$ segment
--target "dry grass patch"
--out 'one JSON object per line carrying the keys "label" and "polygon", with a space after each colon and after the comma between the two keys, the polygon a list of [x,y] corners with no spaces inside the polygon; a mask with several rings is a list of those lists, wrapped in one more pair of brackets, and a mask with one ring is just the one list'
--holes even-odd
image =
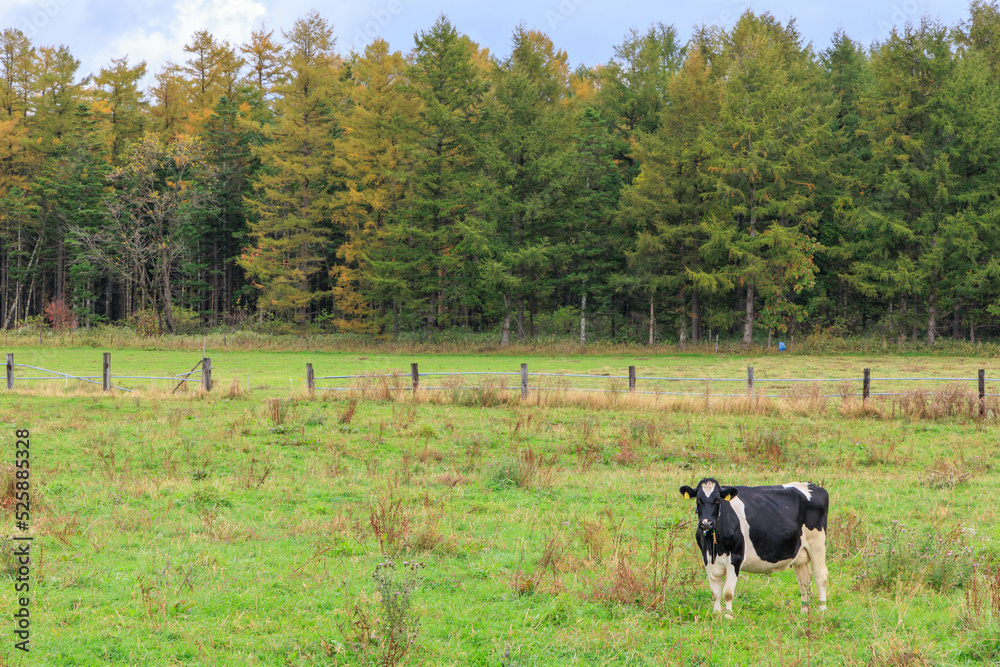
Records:
{"label": "dry grass patch", "polygon": [[16,467],[12,464],[4,464],[0,466],[0,510],[6,512],[13,509],[15,505],[16,481]]}

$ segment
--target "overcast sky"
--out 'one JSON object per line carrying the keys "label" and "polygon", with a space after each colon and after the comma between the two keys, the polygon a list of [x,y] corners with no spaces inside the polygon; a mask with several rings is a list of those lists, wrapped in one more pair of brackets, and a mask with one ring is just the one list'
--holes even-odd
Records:
{"label": "overcast sky", "polygon": [[461,0],[111,0],[0,0],[0,28],[18,28],[37,46],[65,44],[81,63],[81,77],[107,65],[111,58],[127,56],[132,64],[145,59],[151,71],[158,71],[167,61],[182,62],[187,58],[182,49],[196,30],[208,29],[216,38],[242,44],[252,30],[265,24],[268,29],[286,29],[313,8],[334,25],[338,52],[360,50],[376,36],[386,39],[394,50],[410,51],[414,33],[428,29],[442,12],[458,29],[499,57],[508,54],[512,30],[520,22],[549,34],[557,48],[567,50],[572,65],[605,63],[630,27],[644,29],[656,21],[675,25],[683,41],[688,39],[694,26],[703,24],[730,27],[747,7],[759,13],[769,11],[783,23],[794,16],[803,39],[818,49],[826,48],[835,30],[841,26],[849,36],[865,45],[884,39],[893,25],[919,21],[924,14],[953,26],[968,16],[968,3],[954,0],[843,0],[836,2],[813,0],[687,0],[680,2],[673,0],[507,0],[484,2]]}

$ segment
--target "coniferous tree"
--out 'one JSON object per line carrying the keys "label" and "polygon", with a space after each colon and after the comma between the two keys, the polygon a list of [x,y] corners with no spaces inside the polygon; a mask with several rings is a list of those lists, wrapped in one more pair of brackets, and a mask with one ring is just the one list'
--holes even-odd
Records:
{"label": "coniferous tree", "polygon": [[649,343],[654,341],[656,300],[664,298],[678,315],[678,329],[685,332],[687,315],[691,320],[691,339],[697,342],[702,318],[700,295],[714,291],[710,285],[696,285],[691,275],[706,276],[699,248],[705,241],[702,228],[708,214],[709,173],[707,169],[707,149],[703,141],[704,132],[718,121],[719,91],[699,49],[690,52],[678,73],[671,79],[665,92],[669,109],[668,116],[653,133],[639,133],[633,151],[642,170],[624,194],[619,216],[628,220],[622,225],[638,228],[633,244],[625,249],[629,268],[614,278],[615,285],[642,296],[649,305]]}
{"label": "coniferous tree", "polygon": [[511,315],[515,314],[518,340],[534,333],[531,326],[526,332],[524,318],[526,306],[532,319],[539,301],[549,296],[554,288],[550,266],[556,258],[552,254],[555,245],[563,241],[567,231],[565,224],[569,211],[574,152],[570,142],[570,130],[560,112],[567,92],[569,75],[565,52],[557,51],[546,35],[520,27],[515,31],[513,53],[496,68],[493,100],[486,111],[482,149],[490,182],[490,213],[497,231],[490,270],[495,279],[506,274],[497,286],[503,301],[504,313],[502,341],[508,341]]}
{"label": "coniferous tree", "polygon": [[338,262],[332,269],[334,281],[333,292],[337,314],[335,324],[340,330],[369,331],[377,324],[372,303],[382,301],[381,291],[373,288],[371,258],[391,254],[384,239],[387,229],[400,215],[401,202],[406,192],[408,173],[413,167],[411,160],[412,146],[405,140],[407,128],[415,122],[419,99],[407,85],[405,60],[399,52],[391,53],[385,40],[377,39],[349,63],[351,77],[345,92],[346,102],[341,122],[344,132],[332,164],[340,184],[333,203],[333,222],[343,230],[344,239],[337,251]]}
{"label": "coniferous tree", "polygon": [[93,81],[93,112],[105,122],[105,135],[112,160],[117,163],[131,141],[137,140],[142,134],[146,124],[145,111],[148,104],[139,88],[139,83],[146,74],[146,62],[141,62],[134,66],[129,66],[127,57],[113,59],[109,67],[102,68]]}
{"label": "coniferous tree", "polygon": [[307,321],[311,304],[329,292],[329,278],[326,269],[331,233],[332,176],[330,166],[337,134],[336,115],[340,95],[337,73],[339,62],[333,51],[334,41],[331,24],[314,12],[296,22],[291,31],[283,33],[288,43],[283,55],[287,77],[270,91],[275,95],[273,124],[259,126],[266,142],[253,150],[262,165],[254,180],[254,194],[247,202],[253,217],[248,223],[252,246],[241,258],[240,263],[261,291],[258,309],[303,322]]}
{"label": "coniferous tree", "polygon": [[707,169],[711,176],[713,210],[703,226],[707,237],[702,254],[712,265],[691,274],[698,289],[715,291],[740,289],[744,296],[743,343],[750,345],[758,318],[770,329],[782,330],[806,314],[799,295],[814,284],[816,266],[813,259],[818,247],[813,237],[818,219],[815,190],[817,180],[827,168],[818,151],[821,134],[827,129],[808,92],[813,74],[808,51],[802,47],[794,25],[782,26],[768,13],[758,17],[748,10],[726,37],[726,45],[718,64],[721,68],[719,122],[706,133]]}
{"label": "coniferous tree", "polygon": [[[869,299],[899,299],[901,311],[926,307],[925,328],[929,344],[935,339],[943,276],[939,240],[948,216],[953,213],[956,202],[953,193],[958,181],[950,154],[954,140],[954,123],[948,116],[946,89],[955,66],[946,28],[924,19],[919,26],[906,26],[902,31],[894,30],[887,40],[875,48],[871,57],[876,86],[863,102],[872,158],[864,175],[867,198],[852,220],[852,260],[846,275],[852,286]],[[919,327],[915,315],[909,319],[915,339]]]}
{"label": "coniferous tree", "polygon": [[412,165],[406,176],[409,186],[398,216],[384,231],[381,243],[373,257],[373,278],[378,297],[390,303],[393,331],[422,326],[441,328],[465,319],[476,302],[478,258],[485,254],[487,235],[477,204],[481,189],[475,142],[485,85],[476,62],[478,47],[459,32],[442,16],[430,30],[417,36],[408,78],[419,103],[416,119],[406,130],[407,151]]}

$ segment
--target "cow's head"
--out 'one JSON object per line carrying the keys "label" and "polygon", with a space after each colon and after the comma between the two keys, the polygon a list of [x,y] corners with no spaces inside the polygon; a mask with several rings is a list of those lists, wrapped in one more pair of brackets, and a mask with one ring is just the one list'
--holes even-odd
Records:
{"label": "cow's head", "polygon": [[721,505],[723,501],[728,501],[737,495],[737,489],[733,487],[721,487],[715,479],[704,479],[697,484],[697,490],[687,486],[682,486],[679,491],[686,499],[697,498],[696,513],[699,521],[698,528],[703,534],[707,535],[714,531],[721,511]]}

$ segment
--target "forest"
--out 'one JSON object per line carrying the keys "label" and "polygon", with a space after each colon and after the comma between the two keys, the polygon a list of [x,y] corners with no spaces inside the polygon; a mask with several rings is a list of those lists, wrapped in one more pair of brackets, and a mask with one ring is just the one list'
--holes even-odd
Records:
{"label": "forest", "polygon": [[576,67],[546,34],[520,25],[513,30],[509,55],[482,49],[443,16],[402,51],[377,38],[362,53],[338,51],[330,21],[313,11],[286,29],[258,29],[245,44],[229,44],[202,30],[190,37],[184,63],[131,62],[124,56],[84,77],[68,46],[35,45],[16,28],[0,32],[0,327],[47,325],[60,329],[124,323],[151,334],[233,327],[344,332],[386,337],[458,330],[493,334],[502,345],[554,332],[590,340],[693,343],[720,336],[745,342],[813,333],[933,342],[940,337],[975,341],[1000,336],[1000,4],[973,0],[966,19],[951,27],[929,17],[893,28],[883,41],[864,46],[840,30],[825,44],[805,43],[794,22],[747,10],[730,28],[703,26],[683,43],[675,27],[662,22],[626,33],[606,64]]}

